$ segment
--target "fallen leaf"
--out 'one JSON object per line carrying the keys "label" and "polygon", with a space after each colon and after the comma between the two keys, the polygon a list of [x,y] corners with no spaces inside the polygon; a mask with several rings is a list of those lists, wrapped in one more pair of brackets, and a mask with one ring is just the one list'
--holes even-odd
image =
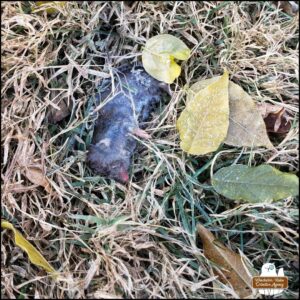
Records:
{"label": "fallen leaf", "polygon": [[284,112],[285,114],[285,110],[283,107],[282,110],[275,114],[270,114],[264,119],[267,129],[268,132],[279,133],[288,133],[291,127],[291,122],[288,120],[286,118]]}
{"label": "fallen leaf", "polygon": [[234,165],[222,168],[213,175],[212,182],[213,187],[217,192],[230,199],[237,200],[242,200],[253,203],[271,202],[289,197],[298,195],[299,183],[298,177],[296,175],[282,172],[268,165],[261,165],[257,167],[250,167],[243,165]]}
{"label": "fallen leaf", "polygon": [[[266,131],[266,127],[264,121],[255,105],[255,103],[249,95],[239,86],[231,81],[229,81],[229,126],[226,138],[224,142],[229,145],[238,147],[245,146],[250,147],[257,146],[255,147],[264,146],[270,149],[275,148],[270,141]],[[200,81],[191,86],[188,95],[187,102],[189,102],[192,97],[206,87],[220,79],[220,75],[209,79]]]}
{"label": "fallen leaf", "polygon": [[10,223],[6,221],[1,221],[1,227],[4,229],[9,229],[13,231],[15,239],[15,244],[28,254],[28,256],[31,262],[36,265],[43,268],[46,272],[55,274],[56,272],[55,270],[42,255],[28,240],[24,238],[20,232],[14,228],[14,226]]}
{"label": "fallen leaf", "polygon": [[262,104],[257,104],[257,106],[263,118],[266,125],[267,132],[278,133],[283,134],[289,132],[289,131],[291,127],[291,122],[290,117],[287,113],[284,107],[267,103],[260,103]]}
{"label": "fallen leaf", "polygon": [[25,176],[33,183],[43,187],[49,193],[51,192],[51,188],[49,182],[42,171],[41,167],[39,166],[32,167],[30,166],[25,168]]}
{"label": "fallen leaf", "polygon": [[35,184],[43,187],[49,193],[52,191],[51,186],[43,171],[43,167],[42,167],[40,159],[36,160],[33,159],[34,154],[35,150],[35,143],[28,137],[28,133],[23,135],[20,131],[14,138],[18,138],[18,148],[20,153],[17,157],[17,161],[19,166],[21,167],[22,173],[26,176],[28,180]]}
{"label": "fallen leaf", "polygon": [[229,88],[229,95],[230,117],[230,123],[227,136],[224,143],[235,146],[246,146],[250,147],[257,146],[264,146],[270,149],[275,148],[270,141],[266,131],[266,128],[263,120],[256,108],[255,103],[249,95],[238,85],[230,81]]}
{"label": "fallen leaf", "polygon": [[62,98],[55,97],[55,95],[52,95],[54,99],[52,102],[55,105],[49,106],[47,113],[47,117],[49,122],[53,124],[55,124],[60,121],[62,120],[70,114],[72,109],[73,104],[72,101],[71,101],[66,98],[60,99]]}
{"label": "fallen leaf", "polygon": [[179,39],[171,35],[167,34],[162,34],[153,37],[147,41],[145,47],[142,52],[142,62],[145,69],[151,76],[160,81],[168,83],[172,83],[179,76],[181,72],[181,68],[175,61],[175,59],[182,60],[187,60],[190,55],[190,49]]}
{"label": "fallen leaf", "polygon": [[259,111],[263,118],[265,118],[271,113],[275,113],[275,114],[282,110],[283,107],[278,105],[275,105],[265,102],[261,103],[257,103],[256,105]]}
{"label": "fallen leaf", "polygon": [[224,140],[226,138],[229,124],[229,111],[228,88],[228,74],[226,70],[223,75],[209,84],[191,97],[187,103],[186,107],[181,114],[177,121],[177,128],[179,132],[181,141],[180,146],[183,150],[191,154],[197,155],[202,154],[206,154],[210,152],[215,151]]}
{"label": "fallen leaf", "polygon": [[230,284],[236,293],[241,299],[249,297],[253,294],[252,281],[251,273],[246,269],[244,264],[240,255],[225,247],[222,243],[217,240],[213,234],[202,225],[198,224],[197,229],[199,235],[202,241],[204,254],[206,258],[215,264],[213,268],[214,273],[219,276],[220,281],[226,284]]}

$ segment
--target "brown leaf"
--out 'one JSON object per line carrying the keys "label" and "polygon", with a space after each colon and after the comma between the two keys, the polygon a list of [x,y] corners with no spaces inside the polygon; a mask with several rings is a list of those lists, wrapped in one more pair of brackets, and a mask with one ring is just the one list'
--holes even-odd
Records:
{"label": "brown leaf", "polygon": [[[47,192],[51,193],[51,186],[48,180],[44,174],[43,167],[41,159],[34,159],[35,145],[34,141],[29,138],[28,131],[25,130],[23,134],[18,127],[17,128],[18,133],[11,137],[18,139],[18,146],[16,160],[23,173],[32,183],[36,185],[43,186]],[[18,187],[20,190],[24,189],[31,189],[35,186],[26,187],[22,186],[16,187],[17,188],[14,192],[18,192]]]}
{"label": "brown leaf", "polygon": [[282,111],[277,114],[269,114],[264,120],[266,124],[267,130],[269,132],[281,133],[281,134],[289,132],[289,131],[291,127],[291,122],[288,120],[287,119],[284,113],[284,108],[283,111]]}
{"label": "brown leaf", "polygon": [[250,297],[253,293],[252,283],[252,279],[245,267],[243,263],[240,255],[227,248],[215,238],[215,236],[202,225],[198,224],[197,226],[197,230],[203,244],[204,254],[206,258],[213,262],[215,266],[213,269],[215,274],[219,275],[220,281],[226,284],[230,283],[236,294],[241,298],[245,298]]}
{"label": "brown leaf", "polygon": [[263,118],[265,118],[271,113],[278,113],[282,108],[282,106],[272,104],[264,102],[262,103],[258,103],[256,104],[258,109],[261,114]]}
{"label": "brown leaf", "polygon": [[72,109],[72,102],[65,97],[65,98],[56,97],[53,101],[52,99],[53,105],[48,108],[48,115],[47,113],[48,121],[51,123],[55,124],[60,121],[62,120],[70,114]]}
{"label": "brown leaf", "polygon": [[257,106],[262,115],[263,118],[266,125],[267,132],[280,133],[280,134],[285,133],[289,131],[291,127],[291,123],[290,118],[286,111],[284,107],[267,103],[260,103],[262,104],[257,104]]}
{"label": "brown leaf", "polygon": [[41,168],[36,166],[34,167],[26,167],[25,170],[25,176],[33,183],[44,187],[46,191],[50,193],[51,192],[51,188],[49,183],[47,179],[43,173]]}

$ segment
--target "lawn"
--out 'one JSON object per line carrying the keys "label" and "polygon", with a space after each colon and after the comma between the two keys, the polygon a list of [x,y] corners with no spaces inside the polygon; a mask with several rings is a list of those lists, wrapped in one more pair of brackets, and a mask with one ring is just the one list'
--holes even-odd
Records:
{"label": "lawn", "polygon": [[[1,3],[1,56],[2,82],[1,117],[2,219],[10,221],[43,255],[60,274],[57,280],[30,262],[26,253],[15,245],[11,230],[1,230],[1,297],[6,298],[51,298],[56,299],[79,298],[237,298],[234,288],[221,282],[213,271],[213,263],[204,256],[202,243],[196,232],[198,222],[206,227],[229,249],[242,253],[253,269],[259,273],[263,264],[269,262],[283,269],[289,280],[289,288],[280,296],[289,299],[298,298],[299,263],[298,253],[298,197],[291,197],[272,203],[260,203],[252,204],[228,199],[215,192],[211,184],[211,172],[236,163],[252,166],[267,164],[285,172],[298,174],[299,30],[299,14],[291,14],[274,5],[273,1],[114,1],[110,2],[74,1],[56,7],[53,13],[46,12],[45,7],[36,7],[33,1],[5,2]],[[154,111],[145,129],[152,139],[139,139],[130,173],[130,183],[124,185],[93,173],[86,164],[87,145],[91,142],[93,123],[89,118],[89,113],[97,92],[120,65],[141,62],[141,52],[147,40],[161,33],[168,33],[181,39],[191,50],[191,58],[181,63],[181,75],[170,86],[172,97],[163,97],[160,104]],[[289,117],[291,127],[284,133],[269,132],[269,137],[276,149],[237,147],[222,144],[217,151],[204,155],[190,155],[181,150],[176,121],[185,106],[188,87],[200,80],[223,74],[225,67],[229,73],[230,79],[242,87],[257,104],[267,103],[282,106]]]}

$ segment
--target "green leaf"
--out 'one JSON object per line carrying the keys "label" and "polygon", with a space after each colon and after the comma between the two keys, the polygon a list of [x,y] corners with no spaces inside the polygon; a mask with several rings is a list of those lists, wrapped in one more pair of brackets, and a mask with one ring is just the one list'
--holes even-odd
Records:
{"label": "green leaf", "polygon": [[171,35],[167,34],[162,34],[153,37],[147,41],[144,49],[142,53],[142,62],[145,69],[151,76],[160,81],[168,83],[172,83],[179,76],[181,72],[181,68],[175,61],[175,59],[182,60],[187,60],[190,55],[190,49],[179,39]]}
{"label": "green leaf", "polygon": [[222,168],[215,173],[212,179],[212,185],[217,192],[230,199],[237,200],[242,200],[253,203],[268,202],[279,200],[290,196],[294,196],[298,195],[299,183],[298,177],[296,175],[282,172],[268,165],[261,165],[257,167],[250,167],[243,165],[233,165],[233,166]]}
{"label": "green leaf", "polygon": [[177,128],[179,132],[181,141],[180,146],[183,150],[191,154],[197,155],[204,154],[217,150],[219,146],[226,138],[229,124],[229,116],[228,75],[226,70],[223,75],[189,99],[185,109],[183,111],[177,121]]}

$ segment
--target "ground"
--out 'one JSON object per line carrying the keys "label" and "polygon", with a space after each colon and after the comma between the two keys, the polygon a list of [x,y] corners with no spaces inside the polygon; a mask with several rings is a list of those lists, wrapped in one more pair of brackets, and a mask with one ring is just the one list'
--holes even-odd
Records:
{"label": "ground", "polygon": [[[2,37],[1,41],[2,71],[1,139],[2,143],[2,218],[11,221],[61,274],[59,280],[55,281],[41,269],[29,262],[27,254],[14,245],[11,231],[3,230],[1,248],[1,295],[5,298],[169,298],[233,298],[234,291],[214,277],[212,263],[205,258],[201,243],[195,232],[197,223],[203,224],[227,247],[238,253],[239,249],[259,273],[264,262],[272,262],[289,277],[289,288],[280,296],[289,299],[298,297],[298,199],[292,197],[270,204],[250,204],[229,200],[217,194],[211,187],[210,172],[236,162],[253,166],[265,163],[291,173],[298,173],[298,56],[299,52],[298,17],[287,14],[270,2],[256,2],[136,1],[112,2],[74,1],[57,8],[59,12],[48,14],[44,11],[34,11],[34,2],[2,2]],[[150,37],[162,33],[172,34],[186,43],[192,51],[191,57],[183,63],[181,76],[171,85],[172,97],[163,99],[146,128],[152,139],[140,141],[131,171],[131,183],[126,186],[93,174],[85,164],[86,146],[91,140],[91,131],[86,125],[89,105],[99,83],[109,76],[114,68],[126,63],[140,61],[142,48]],[[208,155],[196,156],[186,154],[180,148],[175,122],[184,107],[186,89],[196,81],[222,74],[226,66],[231,80],[243,87],[256,103],[280,104],[290,114],[292,125],[287,134],[269,134],[276,150],[261,148],[239,148],[223,145],[215,152]],[[50,122],[49,113],[59,106],[67,116],[69,106],[71,114],[59,122]]]}

